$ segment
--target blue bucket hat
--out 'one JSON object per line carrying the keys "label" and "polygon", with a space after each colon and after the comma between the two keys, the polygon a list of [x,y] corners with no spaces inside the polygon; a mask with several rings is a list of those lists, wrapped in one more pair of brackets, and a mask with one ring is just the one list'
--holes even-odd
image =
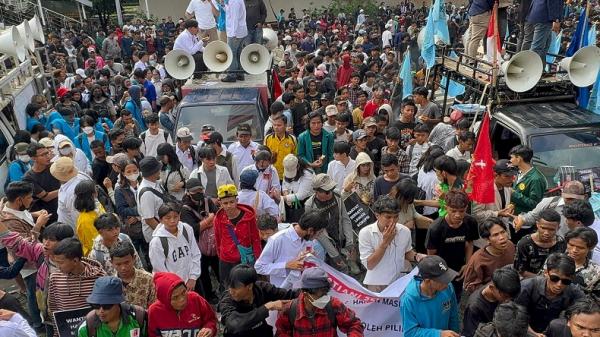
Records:
{"label": "blue bucket hat", "polygon": [[99,278],[95,281],[92,293],[88,296],[86,301],[90,304],[106,305],[107,304],[119,304],[125,301],[125,298],[123,292],[123,286],[122,282],[119,278],[112,276],[104,276]]}

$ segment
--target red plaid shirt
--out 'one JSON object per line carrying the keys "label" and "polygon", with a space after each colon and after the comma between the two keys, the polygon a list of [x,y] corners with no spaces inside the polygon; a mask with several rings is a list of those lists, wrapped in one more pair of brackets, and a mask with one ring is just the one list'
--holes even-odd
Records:
{"label": "red plaid shirt", "polygon": [[[302,337],[306,336],[317,337],[337,337],[337,331],[330,321],[326,309],[315,309],[315,314],[313,318],[308,318],[304,305],[299,305],[296,314],[296,318],[294,324],[293,335],[289,317],[289,306],[278,318],[276,324],[277,332],[276,337]],[[332,296],[331,303],[333,310],[336,314],[337,328],[349,337],[363,337],[363,327],[359,318],[355,316],[354,312],[348,308],[340,301]],[[304,303],[304,293],[300,293],[297,303]]]}

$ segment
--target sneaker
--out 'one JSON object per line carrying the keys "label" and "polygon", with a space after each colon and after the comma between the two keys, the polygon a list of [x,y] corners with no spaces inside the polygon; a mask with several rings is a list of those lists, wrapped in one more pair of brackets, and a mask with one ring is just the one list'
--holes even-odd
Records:
{"label": "sneaker", "polygon": [[235,76],[229,76],[229,75],[220,80],[223,82],[230,82],[232,83],[237,81],[235,80],[237,80]]}

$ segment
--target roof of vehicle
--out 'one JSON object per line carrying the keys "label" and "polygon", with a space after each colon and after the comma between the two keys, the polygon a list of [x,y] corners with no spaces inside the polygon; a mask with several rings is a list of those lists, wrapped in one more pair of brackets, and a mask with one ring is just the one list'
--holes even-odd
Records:
{"label": "roof of vehicle", "polygon": [[217,103],[238,102],[254,102],[258,99],[259,93],[259,89],[254,87],[242,88],[218,88],[202,87],[204,88],[193,89],[182,99],[182,103],[187,104]]}
{"label": "roof of vehicle", "polygon": [[571,129],[595,127],[600,127],[600,116],[577,106],[576,104],[568,102],[550,102],[548,103],[534,103],[522,104],[498,107],[492,115],[492,118],[500,121],[507,126],[518,131],[525,136],[533,134],[546,133],[552,133],[567,129]]}

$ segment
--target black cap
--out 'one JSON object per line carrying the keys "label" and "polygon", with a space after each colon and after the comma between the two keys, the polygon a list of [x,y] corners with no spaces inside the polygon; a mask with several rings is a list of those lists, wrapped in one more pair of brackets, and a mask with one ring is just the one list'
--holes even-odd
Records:
{"label": "black cap", "polygon": [[458,273],[452,269],[448,267],[448,266],[444,259],[439,256],[434,255],[430,255],[422,259],[418,264],[418,275],[423,279],[431,279],[435,281],[440,283],[447,284],[454,280],[457,277]]}
{"label": "black cap", "polygon": [[510,160],[506,159],[500,159],[495,163],[494,167],[494,171],[499,174],[512,175],[517,175],[518,173],[518,168],[514,166],[511,164]]}
{"label": "black cap", "polygon": [[240,124],[237,129],[237,133],[240,134],[244,134],[251,135],[252,133],[252,132],[251,128],[249,124]]}
{"label": "black cap", "polygon": [[211,124],[203,124],[201,128],[201,132],[211,131],[215,131],[216,130],[214,126]]}
{"label": "black cap", "polygon": [[147,177],[152,175],[160,171],[162,167],[162,163],[155,158],[156,157],[147,156],[142,159],[139,163],[140,169],[141,172],[143,177]]}
{"label": "black cap", "polygon": [[320,98],[320,100],[331,100],[330,96],[326,93],[323,93]]}
{"label": "black cap", "polygon": [[204,188],[199,178],[191,178],[186,181],[186,190],[189,192],[197,192],[195,191],[203,190]]}

